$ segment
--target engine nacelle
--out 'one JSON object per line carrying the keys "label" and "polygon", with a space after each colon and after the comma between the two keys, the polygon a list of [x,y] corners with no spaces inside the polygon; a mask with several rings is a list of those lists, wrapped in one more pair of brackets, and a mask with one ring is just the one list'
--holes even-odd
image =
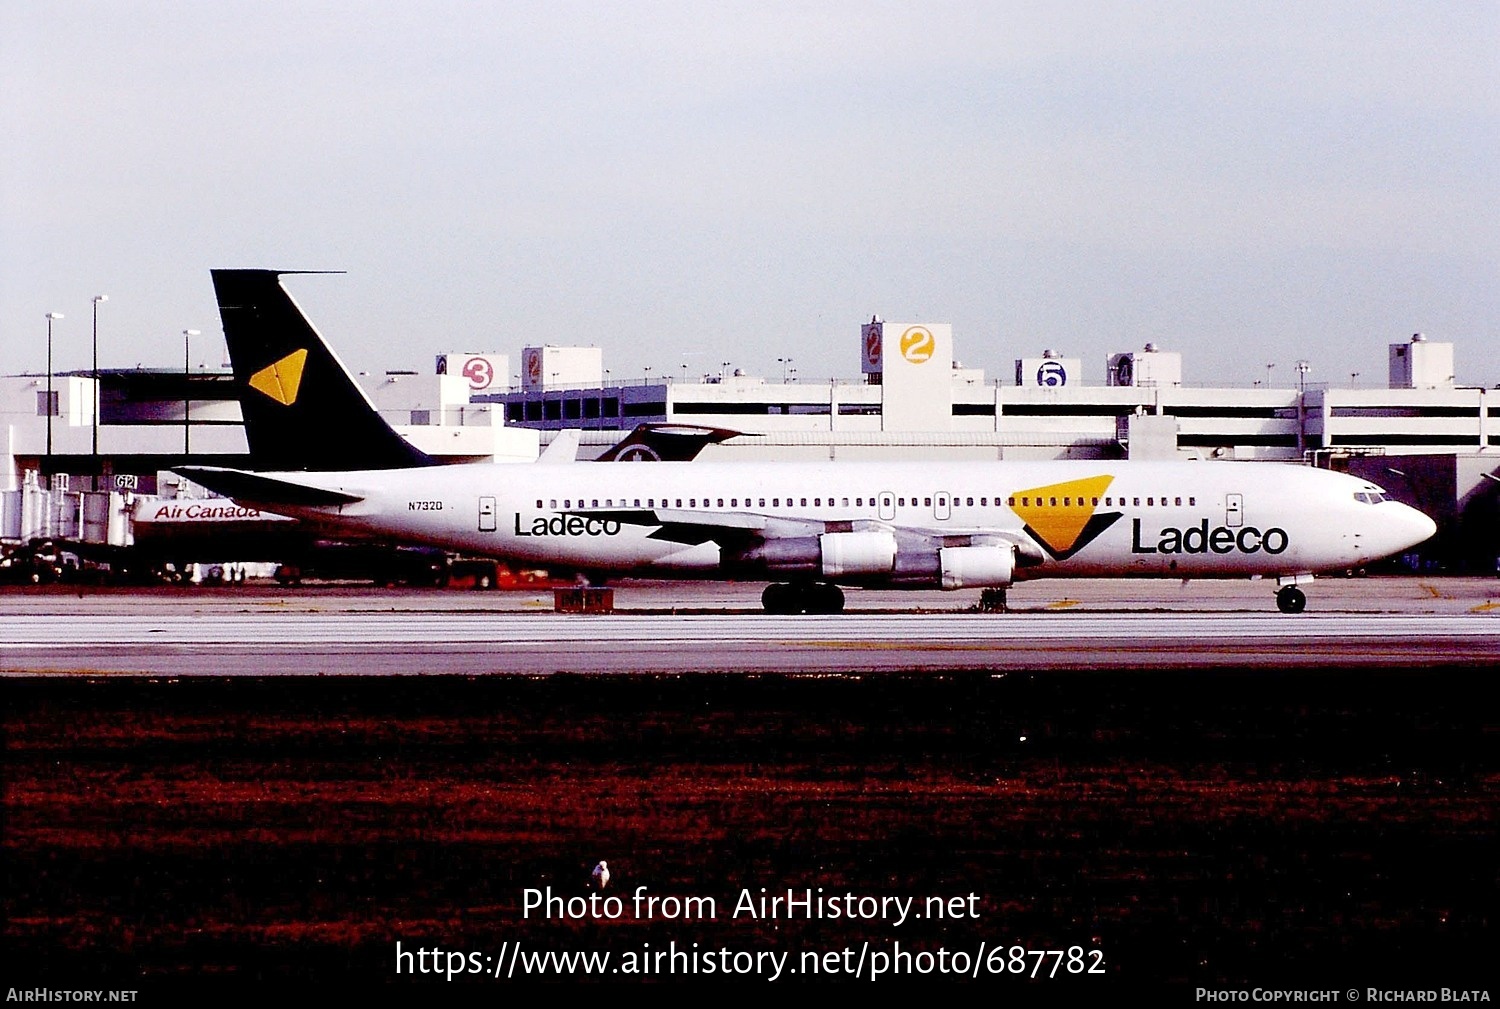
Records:
{"label": "engine nacelle", "polygon": [[726,568],[736,571],[769,574],[775,576],[810,576],[830,579],[890,576],[896,565],[898,547],[895,535],[887,530],[854,532],[826,533],[814,536],[764,540],[724,558]]}
{"label": "engine nacelle", "polygon": [[895,536],[890,531],[869,531],[865,532],[825,533],[819,537],[821,550],[821,568],[823,576],[831,579],[856,576],[889,575],[895,566],[897,544]]}
{"label": "engine nacelle", "polygon": [[942,548],[938,551],[941,585],[944,590],[967,588],[1003,588],[1012,585],[1015,563],[1015,547],[1007,546],[958,547]]}
{"label": "engine nacelle", "polygon": [[759,542],[747,549],[738,552],[726,559],[728,565],[736,569],[775,574],[814,574],[820,570],[821,547],[817,537],[808,536],[784,539],[773,539]]}

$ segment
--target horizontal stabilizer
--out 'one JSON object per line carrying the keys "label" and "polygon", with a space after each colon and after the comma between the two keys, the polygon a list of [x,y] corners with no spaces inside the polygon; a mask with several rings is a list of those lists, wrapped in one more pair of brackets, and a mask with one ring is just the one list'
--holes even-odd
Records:
{"label": "horizontal stabilizer", "polygon": [[276,505],[311,507],[351,504],[363,500],[362,496],[301,483],[275,476],[217,467],[183,466],[173,471],[216,493],[243,503],[248,503],[274,511]]}

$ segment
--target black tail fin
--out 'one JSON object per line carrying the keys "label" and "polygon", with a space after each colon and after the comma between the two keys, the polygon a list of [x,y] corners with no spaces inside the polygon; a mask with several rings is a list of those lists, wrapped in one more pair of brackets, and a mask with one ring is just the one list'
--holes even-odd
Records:
{"label": "black tail fin", "polygon": [[595,461],[691,461],[709,444],[715,444],[737,437],[743,437],[744,433],[728,429],[670,423],[644,423],[635,427],[627,437],[598,456]]}
{"label": "black tail fin", "polygon": [[219,308],[241,404],[252,468],[259,470],[295,470],[324,471],[404,468],[434,465],[438,462],[409,443],[391,428],[279,282],[284,270],[211,270]]}

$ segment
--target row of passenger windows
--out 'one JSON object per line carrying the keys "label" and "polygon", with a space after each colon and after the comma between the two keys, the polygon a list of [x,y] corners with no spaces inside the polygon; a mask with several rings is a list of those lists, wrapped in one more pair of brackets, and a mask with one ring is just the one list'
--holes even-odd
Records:
{"label": "row of passenger windows", "polygon": [[[1004,505],[1011,507],[1097,507],[1101,505],[1101,497],[1047,497],[1023,495],[1004,497]],[[1146,507],[1196,505],[1196,497],[1119,497],[1107,496],[1102,499],[1103,506],[1110,507]],[[744,499],[744,507],[782,508],[782,498],[748,498]],[[698,498],[661,498],[660,507],[698,508]],[[658,498],[641,499],[619,499],[618,507],[656,508]],[[578,499],[576,507],[611,508],[618,505],[614,499]],[[974,497],[952,497],[952,507],[973,507],[977,503]],[[828,497],[826,507],[851,507],[851,498]],[[726,498],[702,498],[702,507],[726,508]],[[911,506],[932,507],[933,497],[911,496]],[[787,497],[785,507],[809,507],[809,499]],[[866,497],[854,497],[852,507],[866,507]],[[825,507],[823,497],[813,497],[810,507]],[[908,497],[895,497],[895,507],[907,507]],[[729,498],[727,508],[739,508],[741,498]],[[566,509],[575,507],[573,499],[562,499],[561,507]],[[551,499],[545,506],[555,510],[559,507],[559,499]],[[978,507],[989,507],[989,497],[979,497]],[[869,497],[868,507],[876,506],[877,498]],[[544,500],[538,499],[535,506],[539,509],[544,507]],[[1003,498],[996,496],[993,505],[1000,506]]]}

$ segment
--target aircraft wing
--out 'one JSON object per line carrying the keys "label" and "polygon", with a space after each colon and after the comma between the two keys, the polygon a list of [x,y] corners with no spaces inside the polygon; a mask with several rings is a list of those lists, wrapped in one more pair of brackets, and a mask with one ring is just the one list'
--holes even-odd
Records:
{"label": "aircraft wing", "polygon": [[249,503],[274,511],[277,505],[311,507],[350,504],[363,500],[362,496],[301,483],[281,475],[276,476],[227,468],[202,466],[181,466],[172,470],[216,493],[243,503]]}
{"label": "aircraft wing", "polygon": [[1046,558],[1039,546],[1024,531],[984,527],[946,527],[903,525],[872,520],[822,520],[774,516],[750,512],[710,512],[680,509],[625,509],[609,510],[587,509],[569,513],[636,526],[658,526],[650,538],[686,544],[714,542],[725,548],[735,548],[756,541],[767,542],[814,537],[828,533],[889,531],[904,539],[927,541],[936,546],[1007,545],[1015,546],[1018,562],[1024,565],[1042,563]]}
{"label": "aircraft wing", "polygon": [[801,519],[791,519],[744,512],[707,512],[683,509],[581,509],[564,512],[605,521],[615,521],[621,524],[657,528],[649,536],[654,539],[687,544],[714,542],[724,545],[741,544],[749,540],[815,536],[840,523]]}

